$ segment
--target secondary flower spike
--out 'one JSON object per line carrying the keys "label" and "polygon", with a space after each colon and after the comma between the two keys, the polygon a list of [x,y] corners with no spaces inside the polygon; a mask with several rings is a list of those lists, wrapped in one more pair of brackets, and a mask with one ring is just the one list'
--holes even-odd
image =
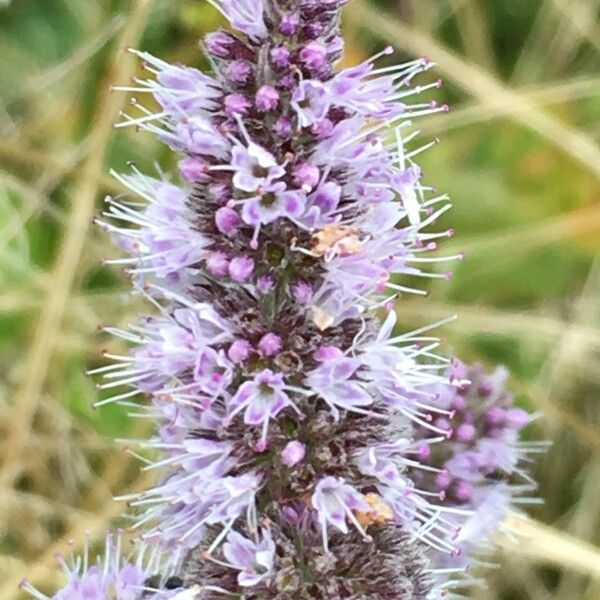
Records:
{"label": "secondary flower spike", "polygon": [[[491,549],[491,537],[499,528],[512,507],[533,502],[536,485],[528,472],[527,465],[531,460],[531,456],[544,450],[546,443],[519,441],[519,432],[530,423],[533,418],[527,412],[514,406],[513,397],[506,387],[508,372],[502,367],[487,374],[481,365],[467,366],[456,359],[448,371],[449,382],[445,385],[436,387],[436,407],[453,411],[453,431],[444,443],[423,445],[420,460],[425,469],[412,472],[412,477],[420,487],[443,496],[443,504],[459,511],[466,511],[467,515],[449,516],[461,526],[455,542],[461,553],[454,557],[440,556],[436,558],[437,562],[453,565],[467,565],[469,554],[480,554],[484,550]],[[427,440],[430,431],[420,426],[416,436]],[[449,383],[457,378],[469,382],[458,386]],[[430,412],[429,417],[435,421],[445,420]]]}
{"label": "secondary flower spike", "polygon": [[[420,96],[440,83],[413,85],[413,80],[433,66],[426,58],[390,66],[391,47],[353,68],[337,68],[345,46],[339,30],[343,0],[208,0],[228,21],[228,29],[209,34],[202,43],[211,67],[210,75],[136,51],[148,74],[124,89],[155,102],[155,112],[136,100],[119,125],[147,129],[178,154],[179,175],[174,182],[133,172],[116,176],[138,199],[108,199],[100,223],[128,256],[107,262],[126,267],[136,293],[146,297],[155,310],[124,329],[104,327],[133,347],[129,353],[105,355],[114,362],[95,371],[103,377],[98,387],[108,394],[96,404],[120,403],[157,425],[151,439],[127,441],[144,449],[144,470],[157,472],[155,486],[126,496],[142,546],[183,558],[170,581],[176,592],[164,588],[164,577],[129,568],[107,555],[104,570],[84,564],[68,571],[70,583],[54,600],[71,600],[82,586],[103,600],[180,599],[303,600],[431,600],[450,597],[468,562],[463,557],[482,548],[519,491],[512,477],[525,474],[518,459],[527,451],[516,437],[529,418],[497,393],[494,376],[488,388],[477,382],[483,375],[441,355],[431,331],[444,322],[399,332],[393,307],[398,296],[426,293],[418,286],[424,277],[448,278],[431,265],[461,258],[428,255],[451,232],[430,230],[451,205],[424,182],[416,158],[433,143],[417,144],[412,119],[448,109]],[[496,516],[483,526],[477,515],[490,505]],[[37,599],[47,597],[25,584]]]}

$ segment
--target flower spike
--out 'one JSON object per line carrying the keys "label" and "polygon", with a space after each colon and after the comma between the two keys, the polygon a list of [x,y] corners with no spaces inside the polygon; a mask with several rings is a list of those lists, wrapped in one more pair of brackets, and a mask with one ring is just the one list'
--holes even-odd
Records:
{"label": "flower spike", "polygon": [[[530,421],[504,390],[504,371],[487,374],[446,357],[431,330],[453,319],[398,332],[394,303],[405,294],[425,295],[422,278],[450,279],[436,264],[463,258],[430,254],[451,231],[431,231],[451,204],[426,183],[417,159],[436,142],[416,143],[415,119],[448,109],[419,96],[440,86],[439,82],[413,84],[434,65],[424,58],[391,67],[389,47],[354,68],[338,69],[344,46],[340,33],[341,0],[208,0],[231,25],[206,37],[203,45],[213,72],[208,74],[136,51],[148,74],[122,90],[152,95],[160,107],[154,113],[134,100],[120,124],[151,132],[178,154],[179,176],[174,181],[133,172],[114,175],[137,199],[109,198],[99,221],[127,256],[110,262],[125,267],[135,291],[149,300],[155,311],[125,328],[103,327],[132,346],[129,355],[106,354],[115,364],[95,370],[104,393],[97,406],[115,402],[157,425],[151,439],[126,442],[139,447],[144,470],[157,472],[155,486],[125,496],[144,548],[161,548],[179,558],[175,590],[164,589],[166,572],[120,562],[109,548],[102,568],[79,563],[66,569],[71,582],[54,599],[74,600],[82,587],[104,600],[227,598],[277,600],[296,598],[372,600],[434,600],[448,597],[469,580],[467,563],[483,551],[512,503],[529,501],[533,485],[522,460],[538,447],[520,444],[517,432]],[[48,598],[25,584],[37,600]],[[157,580],[146,578],[154,570],[163,574]]]}

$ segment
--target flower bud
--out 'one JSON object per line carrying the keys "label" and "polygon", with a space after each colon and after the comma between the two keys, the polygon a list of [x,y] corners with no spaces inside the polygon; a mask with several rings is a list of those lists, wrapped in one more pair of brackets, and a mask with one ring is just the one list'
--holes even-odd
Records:
{"label": "flower bud", "polygon": [[229,262],[227,257],[224,253],[220,252],[211,252],[206,260],[206,266],[208,270],[213,276],[218,277],[222,277],[227,276],[229,267]]}
{"label": "flower bud", "polygon": [[282,452],[281,457],[283,463],[288,467],[292,467],[298,464],[304,460],[306,453],[306,447],[303,443],[294,440],[288,443]]}
{"label": "flower bud", "polygon": [[241,363],[248,359],[252,351],[250,343],[247,340],[239,339],[233,342],[230,347],[228,351],[228,356],[232,362],[236,363]]}
{"label": "flower bud", "polygon": [[279,25],[279,29],[280,33],[284,35],[289,37],[293,36],[297,32],[300,25],[300,16],[296,13],[286,13],[282,15]]}
{"label": "flower bud", "polygon": [[227,207],[220,207],[215,214],[215,223],[219,231],[224,234],[230,236],[234,234],[242,223],[242,220],[238,212],[231,208]]}
{"label": "flower bud", "polygon": [[241,93],[234,93],[225,97],[224,104],[225,111],[228,115],[232,116],[237,114],[242,116],[247,114],[252,105],[249,99]]}
{"label": "flower bud", "polygon": [[271,333],[266,333],[261,339],[258,344],[258,348],[263,355],[267,357],[272,357],[279,353],[282,348],[282,342],[281,337],[275,334]]}
{"label": "flower bud", "polygon": [[300,52],[299,55],[301,61],[310,71],[318,71],[325,64],[327,57],[327,48],[319,42],[313,41],[305,45]]}
{"label": "flower bud", "polygon": [[256,108],[261,112],[269,112],[277,107],[279,100],[279,93],[272,87],[268,85],[264,85],[256,92],[255,102]]}

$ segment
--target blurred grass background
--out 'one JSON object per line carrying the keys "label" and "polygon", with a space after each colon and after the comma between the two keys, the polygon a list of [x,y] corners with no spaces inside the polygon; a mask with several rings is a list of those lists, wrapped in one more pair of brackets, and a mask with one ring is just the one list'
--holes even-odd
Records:
{"label": "blurred grass background", "polygon": [[[349,63],[356,63],[389,42],[405,57],[430,56],[446,84],[436,98],[451,103],[452,113],[419,122],[425,138],[439,137],[442,142],[422,159],[427,180],[452,196],[454,208],[441,224],[457,231],[443,251],[465,250],[467,256],[450,283],[436,283],[428,300],[401,299],[397,308],[405,325],[417,325],[457,312],[460,320],[444,329],[448,349],[467,360],[509,365],[521,404],[546,413],[532,435],[553,440],[552,449],[535,465],[545,505],[532,508],[531,540],[498,554],[499,567],[489,573],[489,587],[472,593],[474,599],[596,600],[600,598],[600,417],[598,402],[600,387],[600,125],[600,1],[593,0],[354,0],[345,12]],[[105,194],[123,192],[107,174],[108,166],[123,170],[130,159],[149,171],[156,160],[168,173],[174,158],[148,135],[111,128],[126,100],[108,88],[128,80],[138,67],[124,49],[132,44],[167,59],[204,66],[196,40],[221,23],[217,13],[201,0],[5,0],[0,3],[0,443],[0,599],[20,598],[16,585],[23,576],[51,587],[56,578],[54,553],[73,539],[77,546],[86,530],[97,540],[123,509],[111,496],[149,485],[135,460],[111,441],[111,436],[143,436],[145,425],[129,420],[123,410],[109,406],[94,413],[89,407],[98,395],[83,370],[101,364],[98,353],[111,342],[94,329],[99,322],[124,323],[139,308],[119,273],[101,266],[101,259],[115,254],[107,239],[89,223]]]}

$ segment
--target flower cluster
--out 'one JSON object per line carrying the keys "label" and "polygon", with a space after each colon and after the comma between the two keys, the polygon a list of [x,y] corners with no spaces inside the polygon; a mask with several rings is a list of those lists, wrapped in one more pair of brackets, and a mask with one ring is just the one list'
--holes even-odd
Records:
{"label": "flower cluster", "polygon": [[[155,487],[124,497],[135,512],[135,525],[146,545],[159,539],[162,549],[186,556],[178,580],[194,598],[430,600],[444,596],[465,564],[457,556],[479,550],[523,488],[516,483],[526,449],[518,444],[517,433],[529,417],[511,406],[500,376],[466,368],[438,354],[439,341],[428,333],[440,323],[398,334],[393,302],[399,294],[424,293],[415,282],[424,277],[448,277],[447,273],[427,272],[431,263],[462,258],[426,256],[452,231],[431,232],[429,228],[451,205],[425,184],[415,158],[432,144],[412,147],[411,119],[448,109],[416,97],[440,82],[412,87],[414,78],[432,66],[426,59],[380,68],[375,63],[392,53],[390,47],[355,68],[335,69],[344,49],[338,28],[343,0],[209,0],[228,20],[232,28],[207,35],[204,47],[213,75],[137,52],[150,76],[122,90],[151,95],[159,107],[155,112],[136,100],[120,125],[147,129],[180,154],[178,184],[134,172],[116,177],[139,197],[134,201],[109,198],[100,222],[129,256],[108,262],[125,266],[134,286],[157,310],[126,329],[105,328],[135,347],[129,355],[107,354],[113,363],[96,371],[104,377],[100,388],[118,393],[98,403],[118,402],[157,422],[155,436],[139,445],[155,451],[144,467],[160,474]],[[118,563],[102,573],[73,571],[68,591],[93,579],[97,597],[136,600],[157,593],[136,570],[136,584],[128,587]],[[55,599],[77,597],[64,590]]]}
{"label": "flower cluster", "polygon": [[135,600],[142,598],[149,600],[169,600],[176,597],[182,590],[184,582],[177,574],[181,567],[181,554],[176,552],[169,559],[165,557],[160,545],[156,544],[150,546],[143,544],[139,546],[133,560],[125,559],[122,555],[122,537],[120,533],[115,534],[109,533],[105,539],[104,556],[95,563],[90,562],[90,552],[88,540],[86,536],[83,556],[71,556],[68,561],[58,554],[58,559],[68,580],[67,584],[55,595],[50,597],[36,589],[25,579],[20,586],[37,600]]}
{"label": "flower cluster", "polygon": [[[413,477],[420,487],[440,494],[445,504],[459,510],[467,510],[466,516],[459,516],[460,530],[455,542],[460,554],[449,561],[444,557],[444,563],[465,564],[469,556],[490,548],[490,536],[499,530],[512,505],[525,504],[537,501],[531,495],[537,487],[526,468],[530,455],[543,451],[545,443],[519,441],[519,432],[530,423],[532,415],[513,405],[513,396],[506,390],[507,370],[498,368],[488,375],[480,364],[468,367],[456,359],[448,371],[449,379],[469,382],[458,386],[446,385],[437,388],[437,405],[453,413],[451,434],[443,443],[431,445],[426,442],[429,435],[427,428],[421,427],[416,436],[425,440],[420,456],[421,463],[429,469],[413,473]],[[445,427],[448,421],[429,414],[438,427]]]}

